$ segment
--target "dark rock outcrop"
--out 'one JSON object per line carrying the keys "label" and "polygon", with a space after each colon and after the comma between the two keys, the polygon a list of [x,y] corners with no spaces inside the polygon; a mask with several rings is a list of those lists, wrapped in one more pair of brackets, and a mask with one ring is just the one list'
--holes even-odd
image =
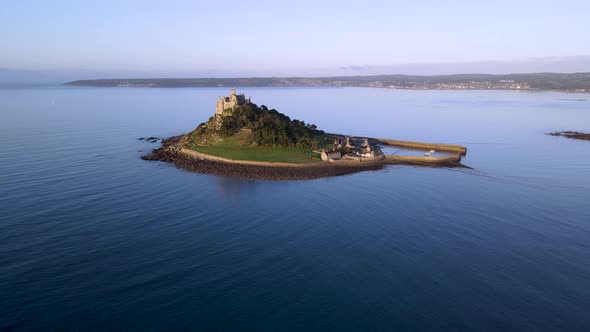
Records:
{"label": "dark rock outcrop", "polygon": [[584,133],[572,131],[560,131],[562,132],[558,132],[546,133],[546,135],[555,136],[560,136],[572,139],[586,140],[590,140],[590,133]]}

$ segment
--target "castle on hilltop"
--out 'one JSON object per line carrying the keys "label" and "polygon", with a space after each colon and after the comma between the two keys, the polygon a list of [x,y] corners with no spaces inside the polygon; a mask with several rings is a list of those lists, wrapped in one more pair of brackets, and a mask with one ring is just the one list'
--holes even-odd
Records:
{"label": "castle on hilltop", "polygon": [[233,109],[238,106],[243,104],[250,103],[250,98],[246,99],[244,93],[237,95],[235,89],[231,89],[230,97],[222,96],[217,100],[216,107],[216,115],[220,116],[224,116],[224,111],[229,109]]}

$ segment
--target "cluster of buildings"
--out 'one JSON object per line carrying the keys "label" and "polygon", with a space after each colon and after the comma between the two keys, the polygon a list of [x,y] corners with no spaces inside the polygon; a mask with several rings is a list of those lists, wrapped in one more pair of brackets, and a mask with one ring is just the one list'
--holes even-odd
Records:
{"label": "cluster of buildings", "polygon": [[[490,89],[508,89],[512,90],[527,89],[531,89],[530,83],[524,82],[516,82],[513,80],[501,80],[497,81],[474,81],[460,82],[418,83],[399,83],[401,84],[392,83],[386,86],[390,88],[407,89],[440,89],[444,90],[457,89],[475,89],[479,90]],[[383,84],[380,86],[373,86],[376,87],[384,87]]]}
{"label": "cluster of buildings", "polygon": [[140,83],[125,81],[121,81],[123,82],[120,82],[115,86],[120,87],[155,87],[158,86],[154,83]]}
{"label": "cluster of buildings", "polygon": [[332,149],[328,150],[323,149],[321,152],[321,159],[324,161],[329,161],[331,162],[339,160],[355,160],[357,161],[383,159],[383,155],[379,150],[371,147],[368,138],[352,138],[348,136],[343,139],[336,139],[333,144]]}

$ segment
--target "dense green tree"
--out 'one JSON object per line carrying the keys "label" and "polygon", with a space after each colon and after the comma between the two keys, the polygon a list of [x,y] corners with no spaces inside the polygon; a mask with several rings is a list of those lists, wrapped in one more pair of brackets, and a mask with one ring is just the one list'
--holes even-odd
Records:
{"label": "dense green tree", "polygon": [[250,138],[252,143],[262,146],[290,146],[306,148],[316,148],[318,144],[316,137],[325,133],[317,129],[317,125],[307,124],[303,121],[296,120],[292,120],[287,116],[274,109],[269,109],[264,105],[259,107],[255,104],[249,103],[235,108],[231,114],[223,117],[218,130],[216,125],[217,119],[214,117],[210,118],[208,122],[200,125],[195,132],[198,135],[210,134],[214,133],[222,137],[228,137],[234,135],[241,129],[250,129],[252,133]]}

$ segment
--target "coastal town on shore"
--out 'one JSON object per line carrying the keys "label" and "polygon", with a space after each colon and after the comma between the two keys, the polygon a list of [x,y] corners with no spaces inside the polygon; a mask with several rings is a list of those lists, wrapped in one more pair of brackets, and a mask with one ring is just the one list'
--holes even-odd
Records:
{"label": "coastal town on shore", "polygon": [[[348,80],[331,80],[329,81],[317,79],[282,79],[273,86],[292,87],[308,86],[311,87],[361,87],[384,88],[398,89],[419,90],[486,90],[490,89],[503,90],[528,90],[533,89],[530,83],[525,81],[506,80],[488,81],[478,81],[472,80],[468,81],[456,82],[405,82],[382,80],[361,83]],[[116,83],[116,87],[158,87],[157,83],[140,82],[130,81],[121,81]],[[587,92],[587,89],[576,89],[575,92]]]}
{"label": "coastal town on shore", "polygon": [[359,87],[418,90],[504,90],[541,91],[546,90],[585,93],[590,92],[590,73],[525,73],[523,74],[502,74],[498,75],[486,74],[432,75],[428,76],[416,75],[387,75],[353,76],[319,77],[258,77],[236,78],[177,78],[145,79],[108,79],[80,80],[66,83],[64,84],[75,86],[116,87],[140,87],[163,88],[186,87],[325,87]]}

